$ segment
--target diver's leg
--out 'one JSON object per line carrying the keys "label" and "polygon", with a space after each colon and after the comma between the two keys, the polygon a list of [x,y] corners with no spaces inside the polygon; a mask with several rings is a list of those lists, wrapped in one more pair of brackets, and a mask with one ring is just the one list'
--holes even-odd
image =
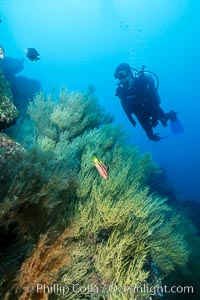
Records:
{"label": "diver's leg", "polygon": [[169,119],[167,114],[165,113],[164,112],[160,106],[155,106],[153,110],[153,116],[162,123],[162,124],[165,128],[167,126],[167,122]]}
{"label": "diver's leg", "polygon": [[156,134],[153,133],[153,131],[150,118],[149,116],[142,114],[143,115],[138,115],[136,116],[139,122],[144,130],[146,134],[149,139],[155,141],[159,141],[160,139],[160,137]]}
{"label": "diver's leg", "polygon": [[171,110],[169,113],[165,113],[165,116],[167,120],[168,122],[168,120],[175,121],[177,120],[177,113]]}

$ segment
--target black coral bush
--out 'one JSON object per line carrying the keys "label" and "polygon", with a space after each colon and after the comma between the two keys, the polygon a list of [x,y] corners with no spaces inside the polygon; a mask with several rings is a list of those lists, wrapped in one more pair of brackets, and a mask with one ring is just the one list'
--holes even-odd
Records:
{"label": "black coral bush", "polygon": [[[8,284],[11,293],[17,292],[19,299],[37,299],[36,291],[37,277],[46,282],[37,282],[50,285],[55,282],[71,287],[66,299],[130,299],[126,294],[114,294],[105,289],[93,298],[89,292],[85,296],[81,291],[73,294],[73,285],[78,283],[82,285],[91,284],[101,287],[114,283],[121,287],[135,284],[140,286],[145,283],[158,284],[151,276],[152,270],[150,259],[156,266],[160,279],[170,274],[177,266],[181,267],[186,264],[189,253],[187,242],[184,235],[180,230],[181,216],[166,204],[167,200],[156,194],[150,193],[149,182],[151,176],[159,171],[158,166],[153,163],[149,154],[141,155],[137,147],[128,145],[125,135],[120,127],[112,125],[113,117],[106,114],[103,108],[99,104],[91,86],[86,93],[75,92],[71,93],[62,87],[59,97],[47,96],[43,93],[38,94],[29,107],[29,119],[24,121],[20,133],[16,135],[17,140],[26,147],[26,152],[22,155],[23,159],[17,161],[11,173],[5,167],[3,176],[9,176],[8,191],[1,200],[1,220],[5,227],[14,221],[18,228],[18,243],[33,242],[32,252],[28,253],[24,250],[24,259],[17,270],[16,285]],[[108,170],[108,180],[104,179],[95,167],[92,159],[94,155],[103,161]],[[29,283],[33,288],[28,294],[23,289],[23,280],[28,272],[32,274]],[[148,293],[131,295],[132,299],[145,299],[150,294]],[[53,293],[48,297],[56,299],[65,299],[64,296]],[[46,272],[47,276],[38,273],[39,265],[43,266],[40,272]],[[58,259],[54,260],[54,251],[59,254]],[[57,236],[54,242],[53,238],[55,231]],[[49,260],[44,259],[45,255],[49,256]],[[24,138],[29,131],[29,137]],[[28,125],[31,130],[27,131]],[[52,277],[47,275],[52,273]]]}

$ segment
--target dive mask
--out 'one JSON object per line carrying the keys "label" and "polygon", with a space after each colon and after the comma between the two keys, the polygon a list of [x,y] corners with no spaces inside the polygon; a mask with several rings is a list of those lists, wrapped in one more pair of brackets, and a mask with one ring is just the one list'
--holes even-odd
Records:
{"label": "dive mask", "polygon": [[114,73],[114,77],[117,79],[121,80],[124,79],[129,75],[126,71],[122,70],[123,71],[116,72]]}

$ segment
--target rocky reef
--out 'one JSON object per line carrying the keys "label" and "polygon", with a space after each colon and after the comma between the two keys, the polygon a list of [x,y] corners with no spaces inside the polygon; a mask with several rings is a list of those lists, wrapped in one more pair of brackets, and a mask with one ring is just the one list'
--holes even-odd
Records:
{"label": "rocky reef", "polygon": [[13,97],[11,92],[10,87],[7,81],[5,79],[2,71],[0,68],[0,130],[4,129],[15,123],[18,116],[18,111],[13,102]]}
{"label": "rocky reef", "polygon": [[[0,226],[1,238],[0,259],[2,259],[0,275],[2,299],[45,299],[138,300],[163,299],[163,291],[159,287],[170,281],[170,276],[178,271],[184,273],[193,258],[192,249],[199,245],[194,226],[190,220],[174,206],[169,205],[168,198],[151,189],[151,180],[160,174],[159,166],[155,164],[149,154],[141,154],[137,147],[128,144],[127,138],[121,127],[113,124],[113,117],[107,114],[98,101],[94,89],[91,85],[86,92],[69,92],[65,87],[61,88],[59,95],[50,95],[40,92],[29,105],[27,118],[12,131],[12,138],[22,146],[25,151],[18,151],[14,158],[4,159],[4,165],[1,169],[1,179]],[[103,178],[95,166],[92,158],[95,154],[106,166],[108,171],[108,179]],[[150,285],[155,290],[149,290]]]}

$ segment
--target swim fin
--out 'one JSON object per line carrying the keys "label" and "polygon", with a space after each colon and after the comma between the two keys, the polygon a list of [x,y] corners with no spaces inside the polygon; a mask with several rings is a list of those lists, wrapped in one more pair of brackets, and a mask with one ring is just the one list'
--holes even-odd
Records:
{"label": "swim fin", "polygon": [[173,134],[179,134],[184,132],[184,129],[182,124],[180,120],[176,117],[176,119],[171,119],[170,122],[170,127]]}

